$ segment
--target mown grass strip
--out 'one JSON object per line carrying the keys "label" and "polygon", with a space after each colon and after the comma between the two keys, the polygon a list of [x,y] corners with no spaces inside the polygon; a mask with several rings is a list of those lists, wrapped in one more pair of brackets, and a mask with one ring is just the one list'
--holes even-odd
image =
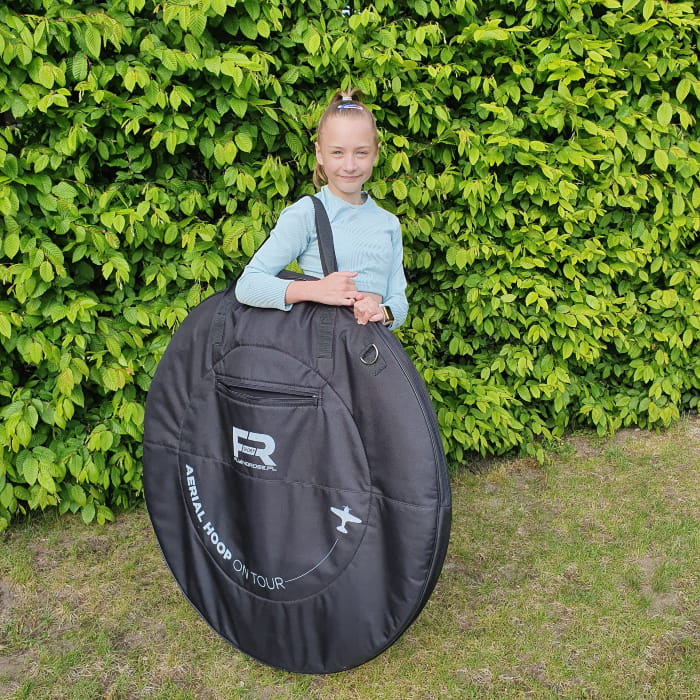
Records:
{"label": "mown grass strip", "polygon": [[454,529],[447,561],[436,591],[418,620],[397,643],[377,659],[349,672],[325,676],[297,676],[256,664],[216,636],[185,601],[165,565],[143,508],[121,514],[113,524],[87,526],[79,519],[48,514],[18,523],[2,536],[0,552],[0,696],[13,700],[24,698],[161,698],[165,699],[298,698],[352,700],[450,698],[694,698],[700,678],[700,419],[691,416],[665,435],[626,430],[610,440],[581,434],[568,439],[543,468],[530,459],[488,461],[479,472],[461,471],[454,475]]}

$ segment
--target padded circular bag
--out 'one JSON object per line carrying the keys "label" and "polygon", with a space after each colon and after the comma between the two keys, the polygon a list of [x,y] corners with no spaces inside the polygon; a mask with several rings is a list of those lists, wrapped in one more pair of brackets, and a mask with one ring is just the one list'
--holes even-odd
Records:
{"label": "padded circular bag", "polygon": [[165,559],[186,597],[213,629],[241,651],[267,664],[297,673],[330,673],[357,666],[385,650],[406,630],[425,604],[439,576],[449,540],[451,507],[449,483],[435,414],[424,384],[397,339],[380,324],[358,325],[349,309],[299,302],[289,312],[249,307],[236,302],[232,287],[207,299],[190,313],[175,334],[157,369],[147,399],[144,442],[144,486],[148,511]]}

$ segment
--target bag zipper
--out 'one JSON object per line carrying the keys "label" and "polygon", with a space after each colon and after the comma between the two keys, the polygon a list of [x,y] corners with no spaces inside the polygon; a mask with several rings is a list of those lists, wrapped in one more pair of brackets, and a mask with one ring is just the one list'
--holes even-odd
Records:
{"label": "bag zipper", "polygon": [[227,395],[242,402],[257,405],[282,406],[318,406],[320,399],[320,389],[260,382],[228,377],[217,377],[217,386]]}

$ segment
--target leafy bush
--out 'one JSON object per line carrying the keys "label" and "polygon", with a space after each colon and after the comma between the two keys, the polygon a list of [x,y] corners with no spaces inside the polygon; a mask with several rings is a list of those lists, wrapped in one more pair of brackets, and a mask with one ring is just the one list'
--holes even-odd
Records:
{"label": "leafy bush", "polygon": [[362,2],[270,0],[112,0],[28,0],[0,6],[0,211],[2,215],[0,327],[0,530],[19,512],[53,506],[101,521],[141,496],[141,441],[145,392],[171,334],[193,306],[234,279],[285,206],[311,188],[312,131],[331,93],[340,85],[358,84],[375,107],[384,145],[370,192],[402,218],[412,315],[399,334],[431,389],[450,462],[458,465],[468,453],[540,452],[542,443],[579,424],[607,433],[626,425],[665,426],[698,403],[700,315],[698,243],[698,25],[691,3],[654,0],[559,0]]}

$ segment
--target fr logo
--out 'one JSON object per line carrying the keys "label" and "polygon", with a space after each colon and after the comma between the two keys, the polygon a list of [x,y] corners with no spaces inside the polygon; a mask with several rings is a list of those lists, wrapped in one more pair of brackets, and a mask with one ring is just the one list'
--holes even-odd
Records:
{"label": "fr logo", "polygon": [[[271,456],[275,449],[275,441],[271,436],[260,433],[246,431],[233,426],[233,444],[234,460],[242,465],[261,470],[276,471],[276,465]],[[251,462],[249,458],[254,458],[259,461]]]}

